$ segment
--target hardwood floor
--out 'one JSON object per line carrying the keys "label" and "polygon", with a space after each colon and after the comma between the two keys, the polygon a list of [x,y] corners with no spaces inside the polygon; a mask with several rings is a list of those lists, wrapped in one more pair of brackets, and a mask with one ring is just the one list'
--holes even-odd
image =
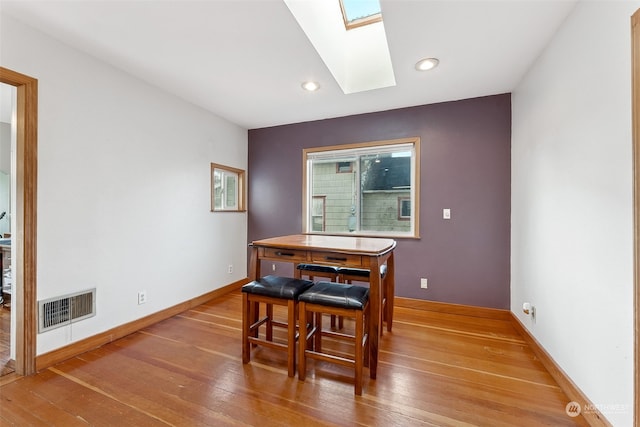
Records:
{"label": "hardwood floor", "polygon": [[565,411],[568,399],[509,322],[399,307],[395,309],[394,330],[382,337],[377,380],[370,380],[366,370],[362,397],[354,397],[351,371],[346,368],[310,360],[305,382],[287,376],[285,353],[259,347],[253,351],[251,364],[243,365],[241,361],[241,300],[239,292],[233,292],[107,345],[0,387],[0,425],[110,426],[115,425],[241,425],[278,426],[290,425],[455,426],[586,426],[583,417],[570,418]]}

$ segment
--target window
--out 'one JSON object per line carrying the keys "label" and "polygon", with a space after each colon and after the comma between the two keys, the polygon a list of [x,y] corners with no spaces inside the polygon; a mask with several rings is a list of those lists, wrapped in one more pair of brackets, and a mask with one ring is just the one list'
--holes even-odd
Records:
{"label": "window", "polygon": [[404,197],[398,197],[398,220],[410,220],[411,216],[411,199]]}
{"label": "window", "polygon": [[418,218],[418,198],[420,138],[408,138],[397,140],[373,142],[307,149],[303,152],[304,206],[303,232],[312,233],[370,235],[375,236],[419,237]]}
{"label": "window", "polygon": [[340,0],[340,5],[346,30],[349,30],[382,21],[381,9],[379,0]]}
{"label": "window", "polygon": [[211,211],[245,211],[245,201],[244,203],[245,193],[244,170],[229,167],[217,164],[211,163]]}
{"label": "window", "polygon": [[336,165],[336,173],[352,173],[353,171],[353,162],[348,161],[350,162],[337,162]]}

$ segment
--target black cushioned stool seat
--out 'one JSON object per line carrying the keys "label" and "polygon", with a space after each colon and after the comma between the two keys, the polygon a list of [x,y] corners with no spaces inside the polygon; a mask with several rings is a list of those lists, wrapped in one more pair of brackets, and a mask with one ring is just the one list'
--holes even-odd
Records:
{"label": "black cushioned stool seat", "polygon": [[[380,265],[380,271],[382,282],[381,286],[382,292],[382,301],[383,319],[387,324],[387,331],[391,332],[392,331],[394,296],[395,290],[391,288],[391,281],[385,280],[387,269],[387,264]],[[340,267],[338,270],[338,282],[350,284],[354,281],[366,282],[370,282],[370,270],[356,268]],[[380,336],[383,332],[382,326],[380,329]],[[342,324],[340,324],[339,328],[342,328]]]}
{"label": "black cushioned stool seat", "polygon": [[331,275],[338,275],[338,267],[325,265],[313,264],[309,264],[303,263],[305,264],[297,264],[296,268],[304,272],[315,273],[323,273]]}
{"label": "black cushioned stool seat", "polygon": [[318,282],[299,296],[299,301],[310,303],[317,304],[346,309],[355,309],[362,310],[365,304],[368,300],[369,291],[366,287],[336,283],[326,282]]}
{"label": "black cushioned stool seat", "polygon": [[272,276],[266,276],[257,280],[247,284],[242,287],[242,292],[247,293],[277,298],[292,299],[297,299],[300,294],[313,285],[313,281],[270,275]]}
{"label": "black cushioned stool seat", "polygon": [[[299,364],[298,371],[299,379],[304,381],[306,374],[306,359],[310,358],[335,363],[353,368],[355,372],[355,395],[362,395],[362,372],[364,366],[368,366],[369,358],[369,343],[368,339],[369,319],[369,289],[365,287],[331,282],[318,282],[299,296],[300,330],[300,335],[304,341],[300,340],[299,349]],[[322,325],[322,313],[339,316],[355,318],[355,326],[353,335],[323,330]],[[346,340],[354,343],[354,351],[353,358],[344,357],[344,351],[339,352],[334,348],[323,351],[322,340],[323,336],[331,337],[335,340]],[[313,345],[307,345],[308,341],[313,339]]]}
{"label": "black cushioned stool seat", "polygon": [[[297,328],[296,322],[298,315],[298,296],[313,285],[312,281],[271,275],[261,278],[242,286],[243,304],[242,347],[243,363],[249,363],[251,355],[251,344],[257,344],[276,349],[287,351],[288,374],[291,378],[295,375],[296,359],[295,343],[297,338],[296,333]],[[287,322],[275,321],[273,314],[273,305],[287,306]],[[283,343],[273,341],[273,326],[287,328],[287,342]],[[266,316],[259,319],[260,303],[264,303],[266,307]],[[259,337],[259,329],[263,324],[266,329],[264,338]]]}
{"label": "black cushioned stool seat", "polygon": [[[365,281],[369,281],[370,273],[370,269],[364,269],[344,267],[338,267],[338,273],[347,276],[352,276],[361,278]],[[380,272],[383,279],[386,275],[387,267],[385,263],[380,268]],[[358,280],[354,278],[353,280]]]}
{"label": "black cushioned stool seat", "polygon": [[296,278],[301,278],[304,274],[304,276],[308,276],[309,280],[313,280],[316,278],[323,278],[329,281],[337,281],[338,275],[338,267],[334,266],[314,264],[301,263],[295,265],[294,273]]}

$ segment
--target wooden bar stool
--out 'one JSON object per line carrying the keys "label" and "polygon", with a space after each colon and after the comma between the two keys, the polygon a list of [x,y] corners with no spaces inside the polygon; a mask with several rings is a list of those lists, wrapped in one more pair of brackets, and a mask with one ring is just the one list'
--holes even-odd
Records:
{"label": "wooden bar stool", "polygon": [[[295,346],[297,338],[297,329],[296,325],[299,295],[313,285],[312,281],[275,276],[266,276],[242,286],[243,305],[242,330],[242,355],[244,364],[249,363],[251,355],[251,344],[256,344],[280,350],[287,351],[288,377],[294,377],[296,367],[296,353]],[[278,321],[273,318],[273,305],[287,306],[287,322]],[[273,341],[273,326],[287,329],[287,343]],[[260,303],[266,304],[266,316],[259,319]],[[264,338],[259,337],[259,329],[263,324],[266,329]]]}
{"label": "wooden bar stool", "polygon": [[[309,280],[313,281],[317,278],[328,279],[325,281],[338,282],[338,273],[339,267],[333,266],[302,263],[295,266],[297,273],[296,277],[307,276]],[[331,323],[331,327],[336,328],[336,315],[330,315]],[[343,319],[339,317],[339,329],[343,329]]]}
{"label": "wooden bar stool", "polygon": [[[365,287],[328,282],[318,282],[299,296],[300,328],[299,359],[298,376],[303,382],[306,376],[306,359],[310,358],[354,368],[355,395],[362,395],[363,367],[369,365],[369,342],[368,338],[369,320],[369,289]],[[331,331],[322,330],[322,313],[339,316],[355,318],[355,329],[353,335]],[[353,358],[349,358],[328,349],[323,349],[322,342],[322,337],[329,337],[339,340],[353,342],[354,346]],[[313,345],[306,345],[312,339]],[[307,325],[311,325],[310,331]]]}
{"label": "wooden bar stool", "polygon": [[[382,289],[382,305],[383,321],[385,321],[387,325],[387,331],[391,332],[392,328],[394,305],[394,299],[395,289],[392,289],[392,285],[390,280],[385,280],[387,269],[386,263],[379,267],[382,281],[381,287]],[[370,282],[370,270],[364,269],[340,267],[338,270],[338,282],[350,284],[354,281],[365,282]],[[380,326],[380,335],[383,335],[383,328]],[[338,327],[342,328],[341,322]]]}

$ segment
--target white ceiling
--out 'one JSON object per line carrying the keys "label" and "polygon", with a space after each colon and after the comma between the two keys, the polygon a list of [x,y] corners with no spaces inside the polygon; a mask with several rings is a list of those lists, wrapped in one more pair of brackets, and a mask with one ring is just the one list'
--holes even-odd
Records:
{"label": "white ceiling", "polygon": [[[0,0],[0,10],[72,46],[233,122],[250,129],[503,93],[513,90],[575,5],[576,0],[517,0],[483,1],[380,0],[397,85],[392,87],[344,95],[283,1],[279,0],[134,0],[10,1]],[[415,71],[414,64],[423,57],[438,57],[441,63],[435,70],[421,73]],[[309,79],[320,81],[321,90],[314,93],[303,92],[301,82]]]}

